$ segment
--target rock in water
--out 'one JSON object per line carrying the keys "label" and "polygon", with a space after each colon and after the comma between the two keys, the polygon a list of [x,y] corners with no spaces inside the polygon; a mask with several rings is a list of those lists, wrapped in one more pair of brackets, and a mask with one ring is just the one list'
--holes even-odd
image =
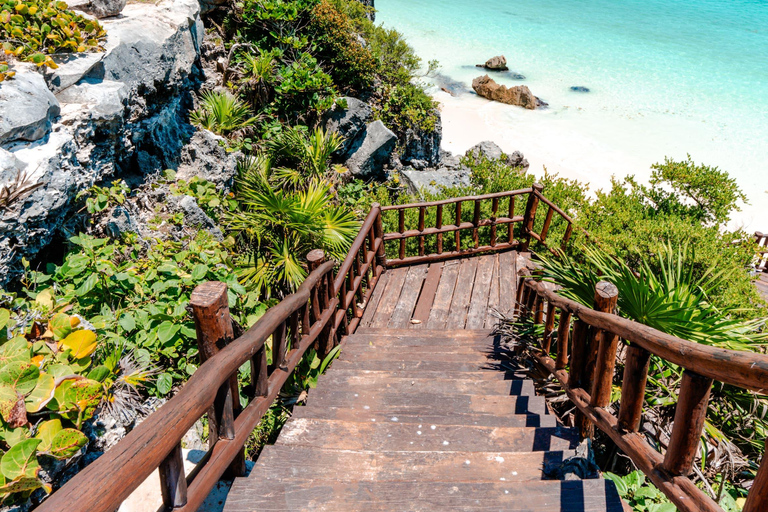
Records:
{"label": "rock in water", "polygon": [[477,65],[477,67],[482,67],[486,69],[497,71],[508,71],[507,63],[506,59],[504,55],[498,55],[500,56],[495,56],[485,62],[485,64]]}
{"label": "rock in water", "polygon": [[35,141],[42,138],[50,131],[53,121],[60,113],[60,104],[48,88],[41,74],[31,69],[20,69],[13,80],[5,81],[0,88],[0,145],[18,140]]}
{"label": "rock in water", "polygon": [[476,93],[481,96],[491,100],[513,105],[521,106],[527,109],[534,110],[539,104],[539,100],[533,94],[528,87],[524,85],[516,86],[509,88],[503,85],[499,85],[487,75],[473,79],[472,86]]}
{"label": "rock in water", "polygon": [[576,92],[590,92],[590,89],[584,86],[573,86],[569,88],[571,89],[569,90]]}
{"label": "rock in water", "polygon": [[70,7],[93,15],[98,18],[105,18],[115,16],[121,13],[127,3],[127,0],[90,0],[80,3],[71,3]]}
{"label": "rock in water", "polygon": [[349,151],[349,156],[345,164],[355,177],[373,177],[381,174],[385,163],[389,161],[391,154],[397,143],[397,136],[379,120],[367,125],[364,136],[358,137]]}

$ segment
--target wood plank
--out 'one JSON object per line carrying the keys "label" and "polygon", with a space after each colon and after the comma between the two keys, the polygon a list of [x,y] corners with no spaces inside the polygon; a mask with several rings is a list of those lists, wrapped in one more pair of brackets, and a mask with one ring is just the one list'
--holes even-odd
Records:
{"label": "wood plank", "polygon": [[477,268],[475,276],[465,328],[468,329],[474,329],[483,328],[488,309],[488,304],[495,261],[494,255],[489,255],[478,258]]}
{"label": "wood plank", "polygon": [[551,468],[558,467],[567,458],[576,454],[572,451],[522,452],[388,452],[329,450],[319,447],[307,447],[274,445],[265,447],[248,477],[260,481],[269,480],[275,482],[309,479],[334,480],[343,483],[366,481],[371,482],[408,482],[420,480],[458,482],[497,482],[502,480],[510,483],[543,480],[543,467]]}
{"label": "wood plank", "polygon": [[339,368],[384,371],[403,371],[464,372],[491,371],[504,372],[509,370],[502,361],[486,360],[482,361],[469,361],[465,359],[458,361],[432,361],[416,360],[404,361],[400,359],[388,360],[384,359],[358,360],[351,359],[347,360],[340,359],[333,362],[333,368]]}
{"label": "wood plank", "polygon": [[449,311],[458,276],[460,265],[460,261],[456,260],[444,263],[438,287],[426,327],[431,330],[445,329]]}
{"label": "wood plank", "polygon": [[418,322],[411,325],[412,328],[419,329],[425,329],[434,301],[440,281],[443,267],[443,262],[430,264],[427,276],[413,314],[413,319]]}
{"label": "wood plank", "polygon": [[491,281],[491,286],[488,301],[488,307],[486,311],[484,326],[487,329],[493,329],[498,321],[497,317],[493,314],[499,310],[499,264],[498,255],[495,254],[493,270]]}
{"label": "wood plank", "polygon": [[492,329],[460,330],[432,329],[423,330],[418,333],[414,333],[411,329],[395,329],[375,328],[367,327],[367,328],[358,328],[352,336],[363,335],[374,335],[382,337],[402,336],[435,337],[442,337],[446,338],[459,337],[463,339],[470,337],[487,337],[493,334]]}
{"label": "wood plank", "polygon": [[500,417],[506,417],[517,414],[524,415],[528,414],[547,415],[548,411],[543,397],[522,395],[518,396],[456,394],[444,393],[411,393],[361,390],[336,390],[323,387],[309,391],[307,406],[312,408],[333,407],[354,409],[371,413],[385,413],[397,417],[408,415],[417,416],[422,415],[441,416],[449,419],[449,423],[458,421],[461,416],[489,415]]}
{"label": "wood plank", "polygon": [[524,485],[511,485],[506,482],[482,483],[448,483],[417,480],[406,482],[367,482],[344,484],[332,480],[299,480],[278,484],[243,478],[235,481],[225,505],[224,512],[286,512],[309,511],[384,512],[403,510],[413,512],[500,510],[510,512],[624,512],[623,505],[613,482],[599,479],[591,480],[549,481],[528,482]]}
{"label": "wood plank", "polygon": [[459,371],[446,371],[440,372],[419,370],[415,371],[403,370],[366,370],[350,368],[346,366],[331,366],[334,371],[328,371],[325,375],[342,376],[357,376],[361,375],[380,376],[388,376],[406,378],[439,379],[439,378],[452,379],[497,380],[504,380],[524,383],[523,388],[525,392],[514,392],[511,394],[529,394],[533,397],[534,393],[532,381],[524,379],[516,379],[514,372],[484,371],[465,372]]}
{"label": "wood plank", "polygon": [[375,314],[381,298],[383,295],[390,277],[392,273],[384,271],[380,276],[365,308],[364,313],[358,328],[370,326]]}
{"label": "wood plank", "polygon": [[499,313],[506,318],[511,318],[514,309],[517,285],[517,251],[509,251],[499,254]]}
{"label": "wood plank", "polygon": [[425,278],[428,270],[428,265],[427,264],[409,267],[400,296],[387,325],[390,328],[406,328],[410,326],[410,321]]}
{"label": "wood plank", "polygon": [[471,361],[480,363],[487,362],[495,358],[502,359],[507,359],[507,352],[500,349],[468,346],[455,346],[443,351],[438,351],[431,347],[388,347],[372,349],[368,347],[347,346],[342,349],[340,359],[360,361],[367,360],[389,360],[398,361],[409,360],[455,362]]}
{"label": "wood plank", "polygon": [[[332,372],[319,378],[318,387],[325,389],[378,392],[433,393],[482,394],[508,396],[512,394],[512,381],[499,380],[451,379],[440,378],[436,379],[399,377],[393,374],[362,372],[357,375],[343,375]],[[529,388],[533,390],[532,382]]]}
{"label": "wood plank", "polygon": [[285,424],[276,444],[300,446],[322,446],[326,448],[348,450],[405,451],[551,451],[575,449],[578,443],[578,433],[574,430],[561,427],[549,428],[509,427],[485,427],[461,425],[441,425],[431,430],[431,425],[419,428],[418,424],[395,422],[352,422],[303,418],[291,418]]}
{"label": "wood plank", "polygon": [[371,327],[379,328],[386,327],[399,299],[408,269],[404,267],[386,271],[391,275],[384,291],[374,316],[371,322]]}
{"label": "wood plank", "polygon": [[429,331],[417,331],[409,330],[414,335],[406,336],[401,335],[393,336],[385,336],[364,334],[362,335],[355,335],[346,337],[345,347],[354,347],[361,346],[377,348],[408,347],[427,347],[444,350],[449,350],[449,347],[456,347],[471,346],[485,348],[500,346],[499,339],[492,337],[455,337],[421,336],[420,333]]}
{"label": "wood plank", "polygon": [[459,272],[446,324],[446,328],[451,329],[464,329],[469,308],[473,285],[478,262],[478,258],[469,258],[461,261]]}

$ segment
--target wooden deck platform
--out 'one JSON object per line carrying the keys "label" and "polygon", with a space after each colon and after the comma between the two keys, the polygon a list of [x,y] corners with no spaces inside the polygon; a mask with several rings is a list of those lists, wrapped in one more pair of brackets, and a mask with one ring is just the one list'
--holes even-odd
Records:
{"label": "wooden deck platform", "polygon": [[461,260],[389,270],[380,279],[356,332],[344,338],[341,355],[309,394],[307,406],[296,407],[274,446],[265,447],[249,477],[236,479],[227,499],[224,512],[299,511],[470,511],[489,510],[559,512],[617,512],[625,510],[612,482],[601,479],[568,481],[551,479],[566,459],[575,456],[579,432],[561,425],[549,411],[543,397],[537,396],[532,382],[515,373],[508,360],[509,349],[489,329],[498,321],[488,310],[511,314],[514,304],[517,265],[526,263],[515,251]]}

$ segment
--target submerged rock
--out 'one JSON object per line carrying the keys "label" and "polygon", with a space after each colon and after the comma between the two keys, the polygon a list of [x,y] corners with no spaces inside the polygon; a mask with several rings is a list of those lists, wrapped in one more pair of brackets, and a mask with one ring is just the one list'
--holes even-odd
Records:
{"label": "submerged rock", "polygon": [[3,82],[0,86],[0,145],[18,140],[33,141],[41,139],[50,131],[53,121],[60,112],[60,104],[48,88],[42,75],[32,68],[19,66],[14,79]]}
{"label": "submerged rock", "polygon": [[477,94],[488,99],[504,103],[523,107],[532,110],[540,105],[540,101],[533,94],[528,87],[524,85],[516,86],[509,88],[503,85],[499,85],[487,75],[473,79],[472,85]]}
{"label": "submerged rock", "polygon": [[498,71],[506,71],[510,68],[507,67],[507,61],[504,55],[498,55],[500,56],[495,56],[488,60],[483,64],[479,64],[475,67],[481,67],[489,70]]}
{"label": "submerged rock", "polygon": [[571,89],[569,90],[576,92],[590,92],[590,89],[584,86],[573,86],[569,88]]}
{"label": "submerged rock", "polygon": [[345,162],[353,176],[364,178],[378,176],[382,174],[384,166],[390,159],[391,154],[397,143],[397,136],[379,120],[367,125],[364,135],[356,138],[355,142],[349,150],[349,156]]}

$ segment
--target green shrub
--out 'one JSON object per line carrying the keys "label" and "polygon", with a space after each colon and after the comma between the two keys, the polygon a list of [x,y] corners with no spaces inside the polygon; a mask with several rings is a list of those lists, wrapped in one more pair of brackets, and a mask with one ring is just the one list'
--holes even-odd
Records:
{"label": "green shrub", "polygon": [[337,96],[337,92],[331,77],[323,71],[314,57],[307,53],[302,53],[299,59],[280,69],[278,73],[278,83],[275,88],[276,97],[273,103],[273,110],[282,121],[297,122],[318,115],[333,106]]}
{"label": "green shrub", "polygon": [[202,93],[200,108],[190,114],[190,121],[195,125],[213,132],[219,135],[228,135],[233,132],[240,131],[253,125],[258,121],[258,117],[253,116],[247,104],[229,92],[206,91]]}
{"label": "green shrub", "polygon": [[[99,51],[106,34],[97,21],[88,19],[69,10],[67,5],[64,1],[16,0],[0,0],[0,36],[5,54],[10,55],[22,60],[33,62],[39,66],[57,67],[50,55],[58,53],[94,51]],[[1,71],[7,78],[7,71]]]}
{"label": "green shrub", "polygon": [[410,83],[387,88],[382,91],[383,98],[375,112],[376,117],[380,119],[402,139],[403,134],[409,129],[423,130],[429,133],[435,130],[439,116],[436,103],[420,86]]}

